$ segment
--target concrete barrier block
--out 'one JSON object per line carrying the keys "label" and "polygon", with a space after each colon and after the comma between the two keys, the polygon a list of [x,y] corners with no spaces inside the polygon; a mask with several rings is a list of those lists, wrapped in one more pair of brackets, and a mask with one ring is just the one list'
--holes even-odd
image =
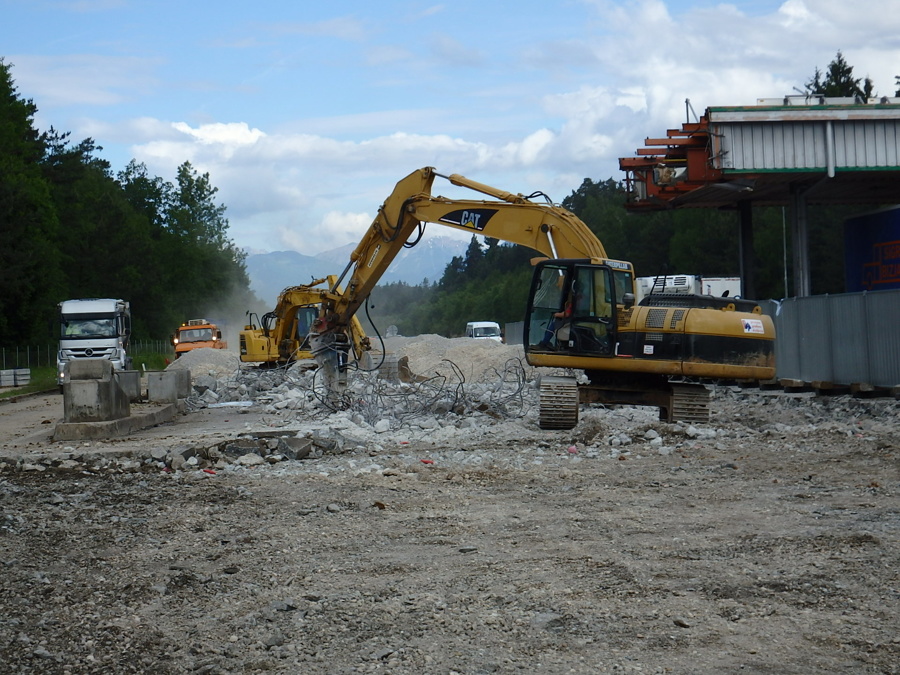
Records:
{"label": "concrete barrier block", "polygon": [[138,402],[143,400],[143,393],[141,383],[141,371],[134,370],[116,371],[115,376],[120,388],[124,391],[130,402]]}
{"label": "concrete barrier block", "polygon": [[192,378],[190,370],[184,369],[174,369],[176,370],[170,371],[176,378],[178,398],[188,398],[192,393]]}
{"label": "concrete barrier block", "polygon": [[64,409],[64,419],[65,423],[110,421],[128,417],[130,413],[130,406],[128,397],[118,384],[115,379],[80,379],[67,382],[63,387]]}
{"label": "concrete barrier block", "polygon": [[185,369],[175,369],[170,371],[152,371],[147,373],[148,393],[148,399],[153,402],[173,403],[180,399],[187,398],[191,392],[191,378],[190,371]]}
{"label": "concrete barrier block", "polygon": [[106,359],[93,359],[75,359],[68,362],[68,374],[70,380],[111,380],[113,376],[113,367],[112,362]]}

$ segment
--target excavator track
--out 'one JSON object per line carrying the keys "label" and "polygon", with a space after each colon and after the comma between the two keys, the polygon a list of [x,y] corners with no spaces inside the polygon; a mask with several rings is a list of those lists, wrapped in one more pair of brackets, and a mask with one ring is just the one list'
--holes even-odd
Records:
{"label": "excavator track", "polygon": [[575,378],[558,376],[545,376],[540,379],[539,418],[539,428],[547,430],[565,430],[574,428],[578,423],[579,403],[579,393]]}
{"label": "excavator track", "polygon": [[[670,385],[672,389],[671,409],[667,421],[686,421],[709,422],[709,408],[710,391],[704,386],[699,384],[674,384]],[[661,419],[665,418],[661,410]]]}

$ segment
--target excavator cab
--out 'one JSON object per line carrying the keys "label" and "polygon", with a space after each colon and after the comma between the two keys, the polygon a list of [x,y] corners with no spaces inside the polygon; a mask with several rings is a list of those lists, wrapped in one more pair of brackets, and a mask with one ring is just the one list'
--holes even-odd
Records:
{"label": "excavator cab", "polygon": [[621,279],[617,279],[616,272],[610,266],[593,264],[588,261],[550,260],[538,263],[535,270],[529,300],[525,340],[528,352],[552,352],[571,355],[597,356],[612,355],[615,350],[615,307],[617,302],[623,303],[625,294],[630,291],[630,270]]}
{"label": "excavator cab", "polygon": [[316,306],[306,306],[297,308],[296,315],[296,328],[294,338],[299,345],[301,350],[309,350],[309,345],[308,336],[312,328],[314,322],[318,317],[320,309]]}

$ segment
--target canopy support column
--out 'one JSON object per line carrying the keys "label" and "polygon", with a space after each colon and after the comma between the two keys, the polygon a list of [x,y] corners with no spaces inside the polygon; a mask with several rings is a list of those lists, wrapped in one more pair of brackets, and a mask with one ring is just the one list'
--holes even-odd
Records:
{"label": "canopy support column", "polygon": [[756,299],[755,276],[756,261],[755,256],[752,210],[752,202],[748,200],[740,200],[738,205],[740,236],[739,241],[741,288],[742,298]]}

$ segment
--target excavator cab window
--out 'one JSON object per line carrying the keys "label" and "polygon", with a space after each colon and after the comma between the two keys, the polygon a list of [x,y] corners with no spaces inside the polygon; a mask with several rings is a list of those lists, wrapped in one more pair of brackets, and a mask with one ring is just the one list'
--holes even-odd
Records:
{"label": "excavator cab window", "polygon": [[633,302],[634,284],[634,279],[633,275],[630,271],[622,270],[614,270],[613,275],[615,284],[616,298],[616,303],[623,306],[627,304],[625,296],[631,293]]}
{"label": "excavator cab window", "polygon": [[529,307],[527,343],[530,351],[551,351],[572,354],[612,354],[614,343],[614,325],[613,316],[616,292],[616,286],[612,270],[605,266],[577,264],[564,264],[557,260],[541,264],[536,270]]}
{"label": "excavator cab window", "polygon": [[298,308],[296,314],[296,336],[295,338],[302,348],[315,320],[318,316],[319,312],[318,307],[308,306]]}
{"label": "excavator cab window", "polygon": [[555,337],[556,327],[554,321],[554,314],[560,311],[564,306],[567,274],[569,268],[555,264],[544,264],[535,269],[535,274],[532,285],[532,294],[529,304],[529,309],[527,321],[528,335],[527,341],[530,347],[539,349],[548,345]]}

